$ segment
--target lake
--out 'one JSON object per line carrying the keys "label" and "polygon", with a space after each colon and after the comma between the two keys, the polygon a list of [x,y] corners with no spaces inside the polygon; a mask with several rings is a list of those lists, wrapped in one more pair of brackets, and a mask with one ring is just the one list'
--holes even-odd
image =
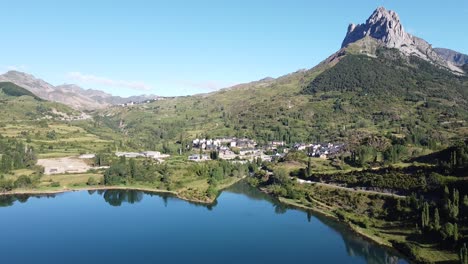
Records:
{"label": "lake", "polygon": [[0,263],[209,263],[408,263],[393,251],[369,242],[350,232],[340,224],[319,215],[286,207],[270,197],[243,183],[239,183],[221,193],[216,204],[209,206],[198,205],[165,195],[145,193],[138,191],[79,191],[50,196],[12,196],[0,197],[0,224],[1,228],[0,251]]}

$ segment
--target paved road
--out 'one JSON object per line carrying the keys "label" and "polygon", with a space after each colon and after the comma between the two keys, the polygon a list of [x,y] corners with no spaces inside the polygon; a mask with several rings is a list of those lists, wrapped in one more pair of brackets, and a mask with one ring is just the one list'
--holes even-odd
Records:
{"label": "paved road", "polygon": [[352,188],[340,186],[333,184],[317,182],[303,180],[301,179],[297,179],[297,181],[301,184],[314,184],[316,185],[329,187],[339,189],[355,192],[363,193],[368,194],[373,194],[387,196],[402,198],[405,198],[406,196],[399,195],[395,194],[382,192],[367,190],[363,190]]}

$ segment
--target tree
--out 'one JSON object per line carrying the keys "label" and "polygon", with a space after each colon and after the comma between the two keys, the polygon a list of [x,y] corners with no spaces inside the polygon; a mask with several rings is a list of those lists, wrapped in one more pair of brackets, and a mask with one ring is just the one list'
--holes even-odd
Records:
{"label": "tree", "polygon": [[453,189],[452,196],[452,200],[449,200],[448,203],[449,215],[453,220],[457,220],[458,219],[459,211],[459,193],[457,189]]}
{"label": "tree", "polygon": [[96,153],[95,160],[95,164],[98,166],[105,166],[109,165],[108,156],[106,154],[102,153],[98,153],[97,155]]}
{"label": "tree", "polygon": [[214,151],[210,152],[210,158],[213,160],[217,160],[219,155],[219,152],[217,151]]}
{"label": "tree", "polygon": [[460,264],[468,264],[468,250],[466,244],[464,244],[462,248],[460,250],[459,256],[460,260]]}
{"label": "tree", "polygon": [[273,172],[273,177],[272,175],[273,181],[276,184],[282,185],[286,185],[290,183],[290,179],[288,173],[283,169],[278,169]]}
{"label": "tree", "polygon": [[46,137],[51,140],[53,140],[57,139],[57,136],[55,130],[51,130],[53,131],[48,131]]}
{"label": "tree", "polygon": [[310,156],[308,157],[307,168],[306,177],[310,177],[312,175],[312,171],[311,160]]}
{"label": "tree", "polygon": [[443,240],[446,240],[451,238],[454,239],[455,237],[455,231],[459,232],[457,231],[459,230],[455,230],[455,225],[449,222],[442,227],[441,233]]}
{"label": "tree", "polygon": [[0,171],[7,173],[7,172],[11,171],[12,167],[12,160],[10,156],[6,154],[3,154],[2,156],[0,168]]}
{"label": "tree", "polygon": [[137,165],[134,159],[130,159],[129,162],[129,168],[130,174],[128,175],[132,178],[134,178],[138,177],[138,170]]}
{"label": "tree", "polygon": [[0,178],[0,192],[6,192],[10,191],[14,188],[14,184],[12,180],[8,180],[6,179]]}
{"label": "tree", "polygon": [[22,175],[18,177],[14,183],[14,186],[17,188],[27,188],[32,186],[32,181],[30,177],[23,175]]}
{"label": "tree", "polygon": [[441,227],[440,224],[440,217],[438,208],[436,206],[434,214],[434,229],[438,231],[439,231]]}
{"label": "tree", "polygon": [[444,199],[447,200],[449,199],[450,193],[448,186],[446,185],[444,188]]}
{"label": "tree", "polygon": [[430,224],[429,206],[430,205],[426,202],[424,202],[423,206],[423,210],[421,214],[421,225],[423,229],[423,230],[429,228]]}

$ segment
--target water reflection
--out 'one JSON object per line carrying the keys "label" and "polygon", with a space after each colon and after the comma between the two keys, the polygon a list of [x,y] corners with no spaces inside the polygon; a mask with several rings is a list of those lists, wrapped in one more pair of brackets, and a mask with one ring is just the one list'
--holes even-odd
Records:
{"label": "water reflection", "polygon": [[[378,264],[387,264],[406,263],[394,251],[377,246],[373,243],[362,238],[353,233],[342,224],[328,218],[324,216],[310,211],[302,210],[304,213],[304,220],[314,224],[318,221],[329,227],[331,232],[338,233],[343,242],[347,255],[362,259],[367,263]],[[99,196],[98,199],[103,199],[110,206],[117,207],[125,204],[132,205],[142,202],[144,199],[148,199],[153,196],[161,197],[164,207],[170,207],[172,202],[176,202],[180,203],[180,200],[169,194],[150,193],[138,191],[126,190],[91,190],[86,193],[92,196]],[[273,209],[276,214],[285,214],[290,210],[298,210],[279,202],[274,198],[245,183],[241,182],[227,189],[226,192],[241,194],[247,196],[250,200],[266,201],[273,206]],[[57,196],[53,195],[15,195],[13,196],[0,196],[0,207],[6,207],[14,205],[16,203],[26,203],[30,197],[43,198],[53,198]],[[189,203],[193,206],[206,208],[208,210],[214,210],[217,204],[210,205],[194,203]]]}
{"label": "water reflection", "polygon": [[367,264],[387,264],[408,263],[398,256],[398,253],[390,249],[385,249],[377,246],[373,243],[358,236],[349,230],[340,223],[322,215],[309,210],[298,209],[281,203],[276,199],[271,196],[260,191],[244,182],[240,182],[227,189],[227,191],[245,195],[252,199],[259,200],[266,200],[273,204],[275,213],[280,214],[286,213],[288,209],[304,211],[308,222],[311,222],[314,217],[328,226],[341,235],[347,251],[348,255],[358,257],[365,259]]}
{"label": "water reflection", "polygon": [[21,194],[17,194],[15,195],[0,195],[0,207],[7,207],[12,206],[17,202],[22,203],[26,203],[31,197],[40,198],[54,198],[57,196],[53,194],[45,195],[37,195]]}
{"label": "water reflection", "polygon": [[144,193],[139,191],[125,190],[106,190],[103,195],[103,197],[106,202],[112,206],[121,206],[123,202],[124,203],[133,204],[137,203],[143,200]]}

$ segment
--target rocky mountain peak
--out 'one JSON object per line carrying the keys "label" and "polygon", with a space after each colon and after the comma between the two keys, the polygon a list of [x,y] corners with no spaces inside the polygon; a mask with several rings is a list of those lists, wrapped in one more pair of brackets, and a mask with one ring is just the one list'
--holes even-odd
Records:
{"label": "rocky mountain peak", "polygon": [[413,42],[411,37],[404,29],[397,13],[393,11],[385,9],[384,7],[378,7],[367,20],[366,23],[357,25],[353,24],[349,25],[347,34],[342,44],[342,48],[367,36],[372,37],[380,41],[390,48],[398,48],[406,44]]}
{"label": "rocky mountain peak", "polygon": [[426,60],[457,73],[463,73],[463,71],[452,63],[446,60],[437,54],[429,43],[424,40],[414,36],[406,32],[401,22],[398,14],[394,11],[388,10],[383,7],[378,7],[372,14],[363,24],[350,24],[345,38],[342,44],[342,48],[345,48],[349,45],[367,37],[375,39],[383,46],[389,48],[394,48],[398,49],[404,54],[408,56],[416,56],[422,59]]}

